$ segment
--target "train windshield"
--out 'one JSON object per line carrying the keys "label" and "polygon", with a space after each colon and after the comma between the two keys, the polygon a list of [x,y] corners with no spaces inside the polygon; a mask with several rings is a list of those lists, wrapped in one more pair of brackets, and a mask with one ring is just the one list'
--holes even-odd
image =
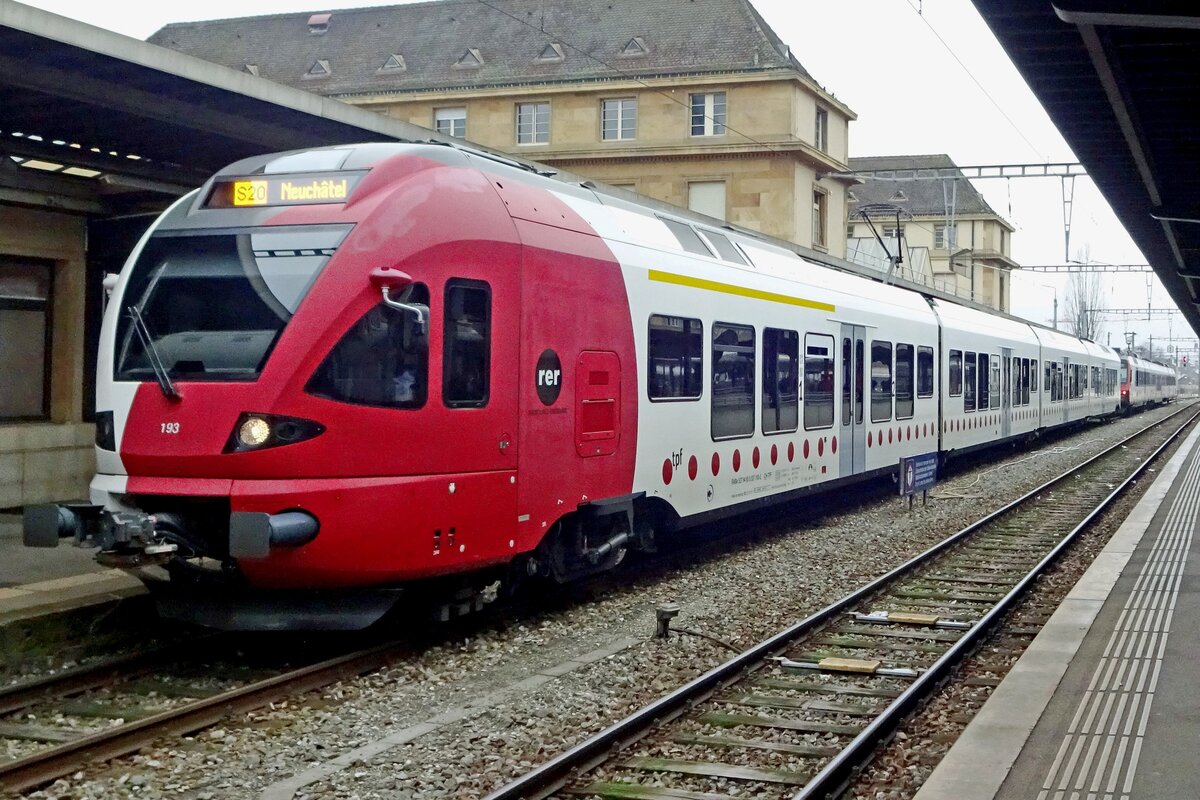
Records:
{"label": "train windshield", "polygon": [[[348,225],[323,225],[157,234],[151,238],[134,266],[125,289],[116,338],[115,379],[142,381],[156,378],[152,357],[156,355],[170,377],[193,381],[252,381],[260,374],[270,351],[318,275],[352,227]],[[149,353],[132,320],[131,306],[139,311],[152,347]]]}

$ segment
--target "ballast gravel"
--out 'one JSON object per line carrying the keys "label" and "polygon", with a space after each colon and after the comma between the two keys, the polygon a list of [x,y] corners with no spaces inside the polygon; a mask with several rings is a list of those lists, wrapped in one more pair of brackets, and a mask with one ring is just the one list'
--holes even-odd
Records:
{"label": "ballast gravel", "polygon": [[375,673],[262,709],[185,738],[168,738],[137,755],[89,768],[26,796],[40,800],[140,798],[305,800],[479,798],[729,658],[734,653],[704,637],[674,634],[668,640],[654,639],[656,606],[671,601],[682,609],[673,625],[707,634],[744,650],[906,561],[969,523],[1174,409],[1165,409],[1094,426],[1028,450],[999,449],[954,473],[935,488],[927,507],[918,501],[911,510],[886,487],[851,490],[863,498],[859,506],[816,497],[771,519],[722,523],[728,534],[650,568],[633,567],[575,594],[591,596],[557,604],[555,609],[514,612]]}

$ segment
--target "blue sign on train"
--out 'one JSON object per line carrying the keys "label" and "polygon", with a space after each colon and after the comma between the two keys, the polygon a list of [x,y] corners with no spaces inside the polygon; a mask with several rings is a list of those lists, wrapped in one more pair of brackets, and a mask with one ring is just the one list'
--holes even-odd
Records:
{"label": "blue sign on train", "polygon": [[927,453],[914,456],[900,458],[900,496],[909,496],[918,492],[923,492],[933,487],[937,480],[937,453]]}

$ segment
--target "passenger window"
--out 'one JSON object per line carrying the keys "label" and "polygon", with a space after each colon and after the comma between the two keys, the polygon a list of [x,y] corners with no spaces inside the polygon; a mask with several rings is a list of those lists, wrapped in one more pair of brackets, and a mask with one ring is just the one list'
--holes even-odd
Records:
{"label": "passenger window", "polygon": [[486,406],[489,396],[490,362],[490,287],[484,281],[450,280],[445,288],[443,353],[443,404],[452,408],[476,408]]}
{"label": "passenger window", "polygon": [[700,320],[666,315],[651,315],[649,319],[648,342],[648,394],[651,401],[674,400],[699,400],[702,392],[702,324]]}
{"label": "passenger window", "polygon": [[712,333],[712,393],[711,436],[715,440],[749,436],[754,434],[755,336],[754,327],[719,323],[714,323]]}
{"label": "passenger window", "polygon": [[934,355],[933,348],[920,346],[917,351],[917,396],[921,398],[932,397],[934,390]]}
{"label": "passenger window", "polygon": [[963,392],[963,360],[962,351],[956,350],[950,350],[949,355],[949,396],[960,396]]}
{"label": "passenger window", "polygon": [[980,410],[985,410],[989,408],[989,386],[990,364],[990,355],[983,353],[978,353],[978,383],[977,408]]}
{"label": "passenger window", "polygon": [[799,409],[798,387],[799,357],[799,337],[796,331],[765,328],[763,335],[762,425],[764,434],[796,431],[798,427]]}
{"label": "passenger window", "polygon": [[[382,303],[368,310],[338,342],[306,385],[306,391],[311,394],[342,402],[405,409],[421,408],[426,402],[428,386],[428,337],[413,313],[393,308]],[[429,321],[429,292],[423,284],[412,284],[400,296],[399,301],[423,309],[427,326]]]}
{"label": "passenger window", "polygon": [[871,348],[871,377],[872,387],[871,418],[872,422],[882,422],[890,420],[892,415],[893,378],[892,369],[892,344],[888,342],[874,341]]}
{"label": "passenger window", "polygon": [[850,337],[842,339],[842,352],[843,362],[842,374],[843,378],[842,399],[842,414],[843,426],[852,424],[851,416],[852,390],[852,345]]}
{"label": "passenger window", "polygon": [[914,416],[914,353],[912,344],[897,343],[896,347],[895,378],[896,397],[895,402],[895,415],[897,419],[907,419]]}
{"label": "passenger window", "polygon": [[990,388],[990,407],[995,409],[1000,407],[1001,373],[1001,360],[999,356],[993,355],[990,358],[991,368],[989,388]]}
{"label": "passenger window", "polygon": [[970,412],[976,410],[976,354],[972,352],[966,352],[964,355],[964,379],[963,384],[964,390],[963,394],[964,398],[964,410]]}
{"label": "passenger window", "polygon": [[831,427],[834,423],[834,384],[835,366],[834,353],[835,341],[832,336],[812,334],[806,334],[805,343],[804,424],[806,430],[810,430]]}

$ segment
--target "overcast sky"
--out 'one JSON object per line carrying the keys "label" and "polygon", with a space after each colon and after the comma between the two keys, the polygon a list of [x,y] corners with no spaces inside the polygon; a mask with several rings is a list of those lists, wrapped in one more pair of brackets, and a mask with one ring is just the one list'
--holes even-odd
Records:
{"label": "overcast sky", "polygon": [[[946,153],[962,166],[1075,161],[1074,156],[971,4],[963,0],[751,0],[814,78],[859,115],[850,130],[850,156]],[[28,4],[143,40],[167,23],[285,12],[311,12],[390,4],[368,0],[335,0],[321,4],[292,0],[209,0],[146,4],[129,2],[97,3],[93,0],[27,0]],[[1057,264],[1065,262],[1061,181],[1052,178],[975,181],[993,208],[1016,226],[1011,255],[1022,264]],[[1084,177],[1075,181],[1069,258],[1079,258],[1085,247],[1092,261],[1120,264],[1146,261],[1090,181]],[[1056,294],[1062,320],[1067,278],[1043,273],[1015,274],[1012,291],[1013,313],[1049,324]],[[1142,344],[1147,336],[1193,335],[1180,315],[1169,329],[1166,321],[1107,319],[1105,330],[1114,346],[1131,330]],[[1148,289],[1145,275],[1104,276],[1106,303],[1109,307],[1145,307]],[[1149,300],[1156,309],[1175,306],[1155,277],[1151,280]],[[569,42],[569,32],[555,32]]]}

